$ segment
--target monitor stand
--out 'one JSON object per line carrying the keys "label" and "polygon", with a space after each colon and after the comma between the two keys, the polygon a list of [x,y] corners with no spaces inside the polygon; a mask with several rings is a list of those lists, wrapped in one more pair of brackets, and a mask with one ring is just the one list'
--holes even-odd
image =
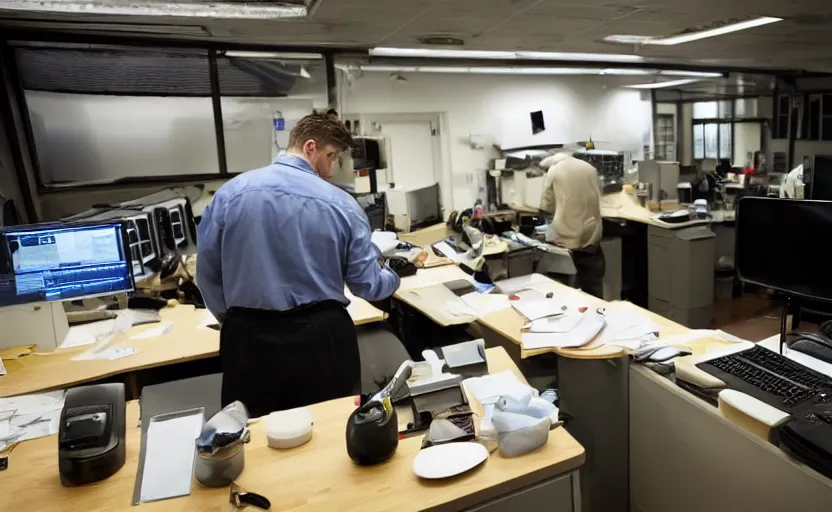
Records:
{"label": "monitor stand", "polygon": [[0,349],[4,349],[26,345],[35,344],[39,353],[54,350],[64,341],[68,331],[68,323],[66,314],[62,303],[58,301],[34,303],[0,308],[0,323],[3,327],[0,336]]}

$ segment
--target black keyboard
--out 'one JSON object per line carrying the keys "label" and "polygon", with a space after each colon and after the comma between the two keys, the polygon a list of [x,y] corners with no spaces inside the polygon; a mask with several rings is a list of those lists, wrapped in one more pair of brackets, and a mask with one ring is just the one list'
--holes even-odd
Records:
{"label": "black keyboard", "polygon": [[816,372],[763,347],[756,346],[748,350],[715,359],[696,365],[701,369],[725,382],[728,386],[755,397],[777,408],[788,412],[822,393],[826,399],[827,395],[832,396],[832,378]]}

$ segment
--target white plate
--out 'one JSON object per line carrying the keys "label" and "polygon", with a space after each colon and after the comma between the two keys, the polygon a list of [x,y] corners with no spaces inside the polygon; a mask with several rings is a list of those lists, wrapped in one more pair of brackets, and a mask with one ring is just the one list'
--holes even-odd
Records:
{"label": "white plate", "polygon": [[440,479],[450,477],[464,473],[476,467],[488,458],[490,452],[482,445],[475,442],[457,442],[426,448],[418,453],[413,462],[413,472],[419,477],[429,479]]}

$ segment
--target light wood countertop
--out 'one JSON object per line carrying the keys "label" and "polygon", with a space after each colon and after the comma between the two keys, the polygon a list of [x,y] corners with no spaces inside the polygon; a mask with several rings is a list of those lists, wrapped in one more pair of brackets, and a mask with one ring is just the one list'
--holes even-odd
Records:
{"label": "light wood countertop", "polygon": [[[266,445],[264,421],[252,425],[251,443],[246,446],[246,468],[236,482],[244,488],[269,497],[274,511],[369,511],[458,510],[575,470],[585,462],[585,450],[564,428],[558,428],[550,432],[547,445],[536,451],[517,458],[507,459],[495,452],[482,466],[464,475],[446,480],[429,482],[418,479],[411,471],[413,459],[419,450],[422,438],[416,437],[401,441],[395,454],[388,462],[372,467],[359,467],[347,456],[344,439],[347,418],[354,408],[353,398],[344,398],[309,406],[315,423],[313,437],[307,445],[285,451],[273,450]],[[16,448],[9,457],[9,469],[0,475],[0,511],[74,511],[83,512],[129,510],[137,467],[141,436],[136,402],[128,404],[127,454],[125,466],[107,480],[79,488],[65,488],[60,483],[57,466],[56,440],[54,436],[25,442]],[[228,488],[207,489],[194,482],[191,496],[139,505],[142,511],[229,511]],[[487,349],[490,372],[510,370],[525,379],[502,348]]]}
{"label": "light wood countertop", "polygon": [[[72,361],[72,358],[88,350],[89,346],[33,354],[7,362],[8,375],[0,376],[0,397],[5,397],[68,387],[128,372],[208,358],[219,355],[219,331],[200,327],[204,310],[197,310],[192,306],[181,305],[175,307],[162,309],[160,313],[162,322],[172,322],[174,327],[168,334],[145,339],[130,340],[131,336],[156,328],[159,324],[150,324],[133,327],[121,341],[115,340],[112,346],[130,346],[137,349],[138,353],[116,360],[102,360]],[[356,326],[385,319],[384,313],[362,299],[356,297],[348,308]]]}

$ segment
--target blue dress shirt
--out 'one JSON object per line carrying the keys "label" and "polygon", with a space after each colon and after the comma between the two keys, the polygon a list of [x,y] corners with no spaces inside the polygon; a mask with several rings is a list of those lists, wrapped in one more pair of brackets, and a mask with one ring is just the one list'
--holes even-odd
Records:
{"label": "blue dress shirt", "polygon": [[283,311],[326,300],[336,300],[348,306],[349,301],[344,294],[345,281],[352,293],[367,300],[381,300],[393,294],[401,282],[397,274],[379,263],[380,251],[372,242],[369,221],[355,199],[346,192],[320,178],[306,161],[296,156],[281,156],[270,166],[241,174],[220,187],[203,213],[198,229],[197,283],[208,309],[219,318],[231,307],[240,307]]}

